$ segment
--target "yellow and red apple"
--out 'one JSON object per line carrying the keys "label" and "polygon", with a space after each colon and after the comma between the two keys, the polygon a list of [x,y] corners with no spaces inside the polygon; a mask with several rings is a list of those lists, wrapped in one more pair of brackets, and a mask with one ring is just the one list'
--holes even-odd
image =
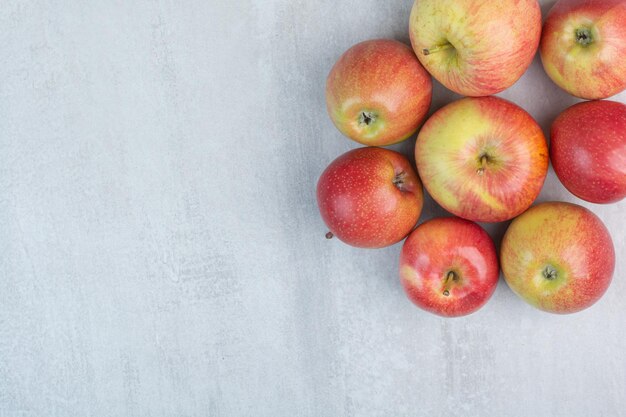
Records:
{"label": "yellow and red apple", "polygon": [[326,87],[326,102],[329,115],[336,127],[346,136],[362,144],[373,146],[385,146],[405,140],[415,132],[425,117],[430,106],[432,93],[432,82],[430,76],[421,64],[409,46],[395,40],[380,39],[362,42],[352,47],[341,56],[328,75]]}
{"label": "yellow and red apple", "polygon": [[421,182],[406,157],[394,151],[381,148],[369,147],[352,150],[335,159],[322,173],[317,186],[317,199],[321,216],[333,235],[348,244],[358,247],[375,248],[387,246],[399,242],[413,229],[420,215],[423,204],[423,195]]}
{"label": "yellow and red apple", "polygon": [[486,232],[475,223],[456,217],[451,218],[435,218],[420,225],[409,235],[403,246],[400,259],[400,275],[402,284],[409,299],[422,309],[441,316],[450,317],[466,315],[478,310],[487,302],[495,290],[499,276],[498,260],[494,243]]}
{"label": "yellow and red apple", "polygon": [[534,206],[513,221],[507,230],[502,241],[500,256],[501,266],[506,282],[515,293],[527,302],[538,308],[549,312],[565,314],[580,311],[594,304],[606,291],[611,281],[615,263],[614,247],[609,233],[600,219],[588,209],[574,204],[562,202],[549,202]]}
{"label": "yellow and red apple", "polygon": [[548,150],[545,138],[540,127],[528,113],[511,102],[495,97],[465,98],[454,102],[440,109],[427,120],[418,136],[415,149],[416,164],[423,184],[435,201],[448,211],[460,217],[474,221],[487,222],[497,222],[511,219],[526,210],[538,196],[546,177],[548,166]]}
{"label": "yellow and red apple", "polygon": [[530,65],[538,47],[541,31],[541,13],[537,0],[416,0],[411,12],[409,29],[412,46],[422,64],[436,79],[449,89],[466,96],[485,96],[497,93],[513,85],[522,75]]}
{"label": "yellow and red apple", "polygon": [[541,58],[545,71],[557,85],[572,95],[587,99],[598,99],[610,97],[626,88],[626,0],[559,0],[549,12],[543,27],[540,49]]}

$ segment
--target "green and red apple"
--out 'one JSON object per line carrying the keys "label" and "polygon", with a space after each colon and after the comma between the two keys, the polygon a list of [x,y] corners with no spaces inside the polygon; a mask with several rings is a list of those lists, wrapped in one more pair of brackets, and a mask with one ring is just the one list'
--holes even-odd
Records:
{"label": "green and red apple", "polygon": [[463,316],[478,311],[489,299],[495,290],[499,276],[498,260],[494,243],[486,232],[474,222],[455,217],[453,218],[435,218],[420,225],[409,235],[403,246],[400,259],[400,277],[408,298],[421,308],[432,313],[447,317]]}
{"label": "green and red apple", "polygon": [[556,174],[565,187],[575,195],[584,200],[595,203],[611,203],[619,201],[626,197],[626,105],[612,101],[602,100],[578,103],[562,112],[553,123],[551,129],[550,157]]}
{"label": "green and red apple", "polygon": [[341,56],[328,75],[326,87],[326,102],[329,115],[336,127],[346,136],[362,144],[373,146],[384,146],[402,141],[414,134],[425,117],[430,106],[432,93],[432,82],[430,76],[421,64],[409,46],[395,40],[380,39],[362,42],[352,47]]}
{"label": "green and red apple", "polygon": [[423,206],[423,194],[421,182],[407,158],[394,151],[381,148],[369,147],[352,150],[335,159],[322,173],[317,186],[317,199],[321,216],[332,234],[347,244],[358,247],[377,248],[391,245],[400,241],[411,231],[417,222]]}
{"label": "green and red apple", "polygon": [[412,46],[422,64],[438,81],[451,90],[466,96],[488,96],[499,92],[513,85],[522,75],[531,64],[539,43],[541,31],[541,13],[537,0],[416,0],[411,11],[409,29]]}
{"label": "green and red apple", "polygon": [[541,59],[545,70],[551,79],[560,87],[572,95],[587,99],[597,99],[606,98],[616,94],[626,88],[626,0],[559,0],[549,12],[543,27],[540,49]]}
{"label": "green and red apple", "polygon": [[607,289],[611,281],[615,264],[615,253],[610,234],[600,219],[588,209],[574,204],[562,202],[549,202],[534,206],[513,221],[505,233],[501,247],[500,258],[502,270],[507,283],[514,293],[530,304],[542,310],[561,314],[577,312],[590,306],[600,299]]}
{"label": "green and red apple", "polygon": [[482,222],[496,222],[508,220],[518,215],[528,208],[537,197],[543,185],[548,169],[548,150],[545,138],[540,127],[528,113],[511,102],[495,97],[465,98],[449,104],[432,115],[423,126],[418,136],[415,149],[416,164],[423,184],[435,201],[448,211],[462,218]]}

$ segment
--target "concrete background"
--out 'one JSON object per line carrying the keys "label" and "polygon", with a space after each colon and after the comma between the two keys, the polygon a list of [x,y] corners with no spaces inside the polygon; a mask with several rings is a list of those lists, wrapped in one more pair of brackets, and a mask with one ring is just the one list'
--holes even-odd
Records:
{"label": "concrete background", "polygon": [[[358,250],[324,237],[326,230],[317,211],[314,188],[319,174],[333,158],[358,145],[342,137],[330,123],[324,108],[324,81],[334,61],[352,44],[369,38],[388,37],[408,41],[407,22],[412,1],[351,0],[315,2],[301,0],[181,1],[152,0],[84,2],[2,0],[0,14],[0,416],[591,416],[626,416],[626,300],[626,255],[625,202],[607,206],[589,205],[612,231],[618,257],[614,280],[606,296],[590,310],[566,317],[539,312],[516,298],[502,281],[487,307],[466,318],[447,320],[420,311],[405,298],[396,272],[400,245],[380,250]],[[528,110],[546,130],[556,115],[577,100],[553,86],[537,59],[521,80],[502,94]],[[551,171],[540,199],[582,202],[565,191]],[[432,111],[458,97],[436,83]],[[421,221],[444,213],[428,198]],[[487,226],[498,243],[507,224]],[[393,148],[411,155],[415,138]],[[554,1],[543,1],[543,14]]]}

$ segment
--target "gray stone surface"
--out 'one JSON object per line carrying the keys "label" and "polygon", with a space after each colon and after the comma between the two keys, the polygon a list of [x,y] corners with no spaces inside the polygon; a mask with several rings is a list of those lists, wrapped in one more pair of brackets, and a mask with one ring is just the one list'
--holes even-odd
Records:
{"label": "gray stone surface", "polygon": [[[366,38],[387,37],[408,41],[407,22],[412,1],[189,0],[82,1],[4,0],[0,8],[0,393],[0,416],[584,416],[626,416],[626,334],[624,330],[626,279],[625,201],[608,207],[588,204],[611,229],[618,256],[614,280],[606,296],[590,310],[566,317],[542,313],[521,302],[501,281],[493,298],[482,311],[465,318],[446,320],[418,310],[405,298],[396,272],[400,245],[380,250],[358,250],[327,239],[315,202],[315,184],[323,168],[340,153],[357,146],[337,133],[324,111],[324,82],[331,65],[346,48]],[[501,95],[525,107],[546,130],[554,116],[577,100],[556,89],[536,60],[521,80]],[[568,194],[551,172],[539,200],[581,201]],[[433,110],[458,97],[436,84]],[[422,220],[444,213],[429,198]],[[498,242],[507,224],[487,226]],[[413,139],[393,148],[411,155]],[[553,1],[543,1],[544,13]]]}

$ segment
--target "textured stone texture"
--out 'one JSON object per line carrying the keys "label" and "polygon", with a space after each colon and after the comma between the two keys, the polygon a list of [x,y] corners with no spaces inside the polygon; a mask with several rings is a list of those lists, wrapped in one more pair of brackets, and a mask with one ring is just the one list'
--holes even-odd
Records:
{"label": "textured stone texture", "polygon": [[[315,183],[322,170],[337,155],[357,146],[336,132],[325,112],[323,88],[327,72],[344,49],[366,38],[391,37],[408,42],[407,21],[412,1],[343,1],[265,0],[56,2],[4,0],[0,9],[0,359],[0,416],[531,416],[626,416],[626,336],[622,319],[626,313],[626,231],[623,224],[626,201],[610,206],[589,205],[612,231],[618,257],[614,281],[605,297],[589,310],[567,317],[538,312],[517,299],[501,280],[493,300],[477,314],[451,321],[419,311],[404,296],[396,273],[400,245],[381,250],[358,250],[323,237],[326,231],[315,205]],[[556,114],[577,100],[556,89],[537,61],[517,84],[500,95],[525,107],[546,130]],[[552,172],[539,199],[581,202],[566,192]],[[457,97],[436,83],[432,111]],[[422,220],[443,213],[429,198]],[[498,242],[507,224],[487,226]],[[411,155],[413,139],[392,148]],[[545,14],[552,1],[542,2]]]}

